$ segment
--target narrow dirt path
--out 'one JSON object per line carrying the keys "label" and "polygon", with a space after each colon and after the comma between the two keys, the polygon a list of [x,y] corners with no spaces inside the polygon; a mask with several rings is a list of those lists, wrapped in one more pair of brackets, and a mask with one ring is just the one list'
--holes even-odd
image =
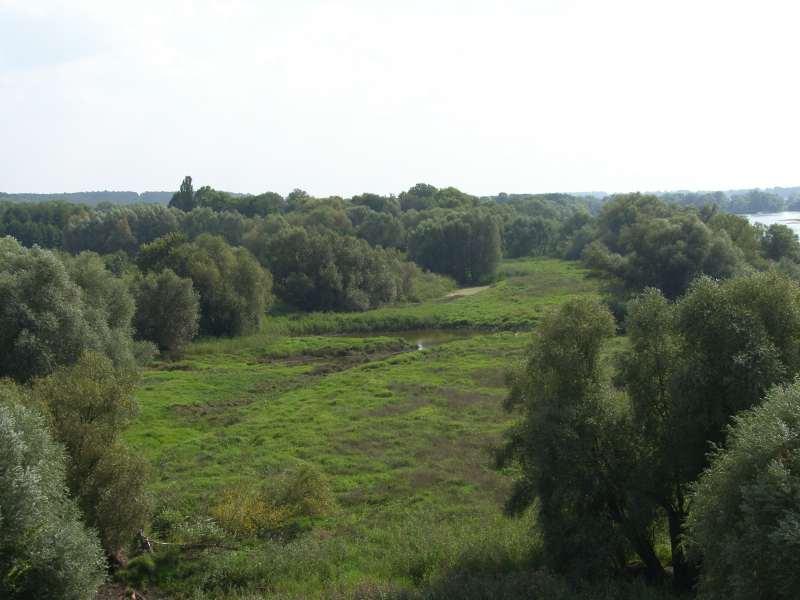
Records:
{"label": "narrow dirt path", "polygon": [[449,298],[456,298],[470,296],[474,295],[483,291],[492,286],[482,286],[466,288],[462,288],[449,293],[444,297]]}

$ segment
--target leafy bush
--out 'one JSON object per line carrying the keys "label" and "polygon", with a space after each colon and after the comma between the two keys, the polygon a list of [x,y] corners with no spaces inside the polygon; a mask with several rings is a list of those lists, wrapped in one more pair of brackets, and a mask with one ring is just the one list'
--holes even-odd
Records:
{"label": "leafy bush", "polygon": [[10,599],[39,598],[90,599],[103,580],[105,564],[97,537],[81,524],[78,506],[66,496],[64,459],[61,449],[48,435],[44,419],[19,404],[19,396],[12,387],[0,385],[0,597]]}
{"label": "leafy bush", "polygon": [[223,492],[218,502],[211,510],[212,517],[226,530],[235,535],[243,537],[251,537],[276,531],[286,524],[288,514],[285,509],[276,505],[267,498],[262,490],[237,486]]}
{"label": "leafy bush", "polygon": [[335,507],[335,501],[329,483],[321,472],[311,465],[302,465],[284,474],[278,481],[278,484],[272,493],[277,506],[282,507],[293,517],[314,517],[326,515]]}
{"label": "leafy bush", "polygon": [[622,566],[630,544],[636,544],[652,575],[658,576],[660,569],[646,535],[632,536],[623,520],[628,517],[624,492],[628,467],[624,458],[630,455],[624,443],[632,436],[625,420],[613,410],[600,356],[602,345],[614,332],[614,321],[609,312],[595,300],[576,299],[567,302],[544,317],[536,331],[525,367],[513,375],[507,408],[521,408],[523,418],[507,433],[508,441],[497,457],[501,466],[516,461],[522,468],[506,506],[507,512],[517,516],[535,504],[538,528],[541,532],[546,559],[554,569],[596,577]]}
{"label": "leafy bush", "polygon": [[88,524],[99,530],[104,549],[110,556],[127,546],[137,530],[147,525],[148,504],[145,494],[146,468],[143,460],[129,451],[121,442],[120,434],[134,414],[136,406],[132,396],[135,381],[130,374],[116,370],[111,362],[102,355],[88,353],[75,366],[61,368],[49,377],[35,381],[32,392],[32,401],[48,411],[54,437],[65,446],[69,459],[67,465],[67,486],[77,500]]}
{"label": "leafy bush", "polygon": [[276,533],[287,528],[299,518],[323,516],[331,510],[335,503],[331,490],[326,480],[318,470],[309,466],[302,466],[284,474],[270,487],[254,487],[238,486],[224,491],[219,501],[211,511],[212,516],[226,530],[238,536],[246,537]]}
{"label": "leafy bush", "polygon": [[257,331],[268,307],[272,300],[272,278],[270,273],[262,268],[248,250],[240,247],[232,247],[221,237],[204,234],[191,243],[181,236],[167,236],[143,247],[140,257],[140,266],[147,271],[159,271],[167,267],[181,277],[190,279],[200,298],[200,332],[209,335],[241,335]]}
{"label": "leafy bush", "polygon": [[281,299],[294,306],[306,310],[330,310],[361,311],[397,301],[409,299],[414,295],[414,278],[420,272],[408,268],[397,252],[372,247],[363,240],[325,230],[317,230],[288,225],[279,219],[272,219],[246,237],[245,243],[263,264],[269,268],[275,279],[276,292]]}
{"label": "leafy bush", "polygon": [[738,273],[745,267],[744,255],[724,229],[714,229],[703,222],[693,210],[665,203],[654,196],[637,194],[616,196],[602,207],[596,223],[594,241],[586,247],[582,255],[589,266],[609,279],[618,294],[623,295],[641,291],[647,287],[654,287],[660,290],[669,298],[675,298],[684,293],[693,279],[702,274],[718,278],[729,277]]}
{"label": "leafy bush", "polygon": [[123,283],[112,276],[97,255],[87,254],[67,261],[67,266],[51,251],[24,248],[11,238],[1,238],[0,244],[0,377],[12,377],[22,382],[51,372],[59,366],[72,364],[87,350],[101,351],[109,356],[120,366],[131,367],[134,363],[130,325],[133,303]]}
{"label": "leafy bush", "polygon": [[408,244],[408,255],[419,265],[434,272],[450,276],[463,284],[471,284],[483,282],[493,278],[501,257],[501,233],[497,222],[490,212],[480,210],[475,210],[465,213],[447,213],[440,218],[433,218],[422,221],[410,234]]}
{"label": "leafy bush", "polygon": [[695,487],[688,524],[690,544],[703,558],[699,596],[704,598],[741,600],[760,598],[785,599],[796,598],[800,585],[800,443],[800,380],[791,385],[772,389],[762,405],[737,415],[729,430],[726,445],[714,452],[711,463]]}
{"label": "leafy bush", "polygon": [[73,216],[64,230],[64,248],[73,253],[89,250],[103,254],[108,254],[120,251],[130,254],[135,253],[139,246],[165,235],[178,230],[180,212],[155,204],[146,204],[120,207],[101,208]]}
{"label": "leafy bush", "polygon": [[197,333],[200,315],[199,296],[194,290],[190,279],[178,277],[171,269],[165,269],[158,274],[150,273],[141,278],[135,285],[136,310],[134,321],[137,337],[156,343],[159,350],[174,355],[179,353],[186,344],[192,340]]}

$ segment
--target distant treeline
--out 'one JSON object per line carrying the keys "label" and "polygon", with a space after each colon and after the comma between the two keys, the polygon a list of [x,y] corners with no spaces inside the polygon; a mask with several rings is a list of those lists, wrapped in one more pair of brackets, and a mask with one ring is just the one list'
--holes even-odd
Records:
{"label": "distant treeline", "polygon": [[707,205],[713,205],[724,211],[738,214],[778,212],[786,210],[800,210],[800,187],[792,187],[790,188],[773,188],[765,190],[756,189],[748,190],[734,190],[726,192],[673,192],[658,194],[662,199],[669,202],[693,206],[700,208]]}
{"label": "distant treeline", "polygon": [[[167,205],[139,203],[121,206],[104,203],[95,206],[59,201],[24,203],[0,201],[0,236],[11,236],[26,248],[37,246],[79,255],[84,252],[98,253],[115,274],[156,276],[167,269],[190,282],[200,299],[200,334],[233,335],[258,330],[263,306],[271,304],[273,293],[278,303],[299,310],[358,311],[442,294],[455,284],[474,285],[493,281],[501,257],[554,256],[573,260],[581,258],[606,281],[610,295],[621,302],[647,287],[657,287],[672,299],[681,295],[693,279],[704,274],[719,278],[776,267],[800,279],[800,246],[795,235],[784,225],[754,226],[732,212],[776,210],[790,205],[791,190],[765,192],[651,195],[633,194],[602,197],[562,194],[509,194],[480,198],[451,187],[438,188],[422,182],[396,195],[361,194],[348,198],[334,197],[316,198],[297,188],[285,197],[271,191],[256,195],[233,194],[205,186],[195,190],[190,177],[186,177]],[[255,274],[244,279],[269,281],[253,295],[249,284],[224,280],[233,276],[238,268]],[[206,281],[215,268],[220,280]]]}
{"label": "distant treeline", "polygon": [[[713,204],[724,211],[740,214],[789,210],[800,210],[800,186],[794,187],[776,187],[764,189],[742,189],[722,191],[687,191],[685,190],[653,193],[667,202],[700,207]],[[174,194],[166,191],[148,191],[140,193],[129,191],[93,191],[86,192],[40,194],[32,193],[0,193],[0,201],[33,203],[58,201],[93,206],[108,204],[114,205],[147,204],[169,204]],[[274,192],[253,195],[218,191],[207,186],[197,191],[199,196],[194,205],[206,206],[215,210],[234,209],[248,216],[262,215],[275,211],[285,201],[281,195]],[[478,197],[479,202],[495,202],[501,204],[523,203],[531,200],[553,202],[568,202],[580,201],[594,214],[612,196],[603,192],[575,193],[501,194]],[[457,191],[454,187],[444,189]],[[374,195],[365,193],[365,197]]]}
{"label": "distant treeline", "polygon": [[94,206],[102,204],[111,204],[118,205],[142,203],[153,204],[167,204],[172,196],[173,192],[157,191],[148,191],[140,193],[129,191],[90,191],[88,192],[60,193],[8,193],[0,192],[0,201],[17,202],[48,202],[57,201]]}

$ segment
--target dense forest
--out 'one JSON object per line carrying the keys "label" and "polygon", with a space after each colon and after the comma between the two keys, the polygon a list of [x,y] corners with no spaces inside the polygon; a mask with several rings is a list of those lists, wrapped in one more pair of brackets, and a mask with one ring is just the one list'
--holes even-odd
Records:
{"label": "dense forest", "polygon": [[[702,193],[624,194],[602,197],[564,194],[473,196],[454,188],[418,184],[398,194],[316,198],[303,191],[246,195],[199,187],[187,176],[166,204],[160,193],[95,192],[75,195],[0,195],[0,598],[89,598],[109,584],[166,597],[229,597],[494,598],[794,598],[800,588],[800,383],[800,240],[786,225],[754,226],[738,213],[800,209],[799,188]],[[523,533],[463,548],[471,536],[391,556],[369,573],[355,546],[331,546],[377,505],[405,517],[404,489],[383,472],[369,486],[353,483],[377,466],[342,467],[354,452],[331,438],[332,456],[310,452],[327,430],[309,414],[307,446],[289,444],[262,465],[254,447],[275,442],[246,418],[287,419],[324,400],[327,422],[339,418],[347,402],[345,390],[359,390],[365,403],[342,431],[353,435],[361,417],[399,418],[422,407],[425,394],[445,397],[460,420],[456,438],[486,419],[491,450],[464,485],[441,481],[442,516],[464,498],[491,498],[499,520]],[[214,462],[211,475],[173,466],[184,445],[194,459],[245,451],[247,480],[235,481]],[[419,354],[391,332],[447,329],[477,336],[449,355],[445,345]],[[505,400],[478,416],[474,392],[452,391],[462,373],[476,371],[470,387],[486,387],[489,360]],[[444,445],[445,432],[427,446],[440,447],[439,463],[479,446]],[[307,597],[293,568],[309,559],[316,586]],[[309,391],[318,380],[326,383],[316,394],[279,409],[282,394]],[[423,432],[425,416],[398,423],[393,436]],[[197,395],[160,413],[167,383],[172,395]],[[392,461],[394,471],[408,468],[428,447]],[[400,394],[411,406],[371,405]],[[188,482],[182,496],[170,484],[178,477]],[[373,439],[358,456],[378,451]],[[404,372],[435,363],[430,372]],[[256,471],[267,483],[251,486]],[[391,386],[373,395],[370,385]],[[411,488],[427,480],[410,476]]]}
{"label": "dense forest", "polygon": [[[744,189],[720,191],[695,192],[691,191],[657,192],[653,194],[668,202],[694,206],[698,208],[708,204],[717,206],[722,210],[739,214],[766,212],[778,212],[784,210],[800,210],[800,187],[775,187],[764,189]],[[173,192],[148,191],[140,193],[124,191],[94,191],[86,192],[41,194],[0,192],[0,202],[33,203],[61,201],[92,206],[105,205],[124,205],[146,203],[168,205],[171,201]],[[482,196],[479,200],[501,203],[520,201],[534,198],[552,200],[582,200],[589,207],[597,209],[609,195],[603,191],[577,194],[513,194],[501,193],[495,196]],[[255,208],[245,208],[254,204],[274,202],[280,205],[283,201],[279,194],[269,192],[265,194],[254,196],[246,194],[223,192],[216,198],[223,199],[229,209],[234,207],[234,197],[249,197],[253,199],[235,207],[239,212],[252,215]]]}

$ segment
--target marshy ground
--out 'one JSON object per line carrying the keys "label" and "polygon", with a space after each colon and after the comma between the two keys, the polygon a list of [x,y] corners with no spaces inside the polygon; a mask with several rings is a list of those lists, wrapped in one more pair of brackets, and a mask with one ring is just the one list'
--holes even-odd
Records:
{"label": "marshy ground", "polygon": [[154,563],[131,577],[136,583],[177,595],[207,594],[211,597],[242,592],[307,597],[346,594],[363,587],[418,588],[432,585],[466,559],[491,552],[495,559],[522,563],[530,546],[531,523],[502,516],[502,507],[513,475],[492,469],[492,451],[514,418],[502,409],[506,371],[520,359],[540,312],[573,296],[596,293],[596,287],[574,263],[549,260],[506,261],[501,281],[471,293],[420,304],[385,308],[364,313],[287,316],[272,318],[261,335],[245,338],[196,342],[178,362],[160,362],[147,371],[138,390],[140,413],[127,439],[147,457],[153,468],[152,491],[156,504],[155,535],[177,543],[205,524],[225,492],[266,485],[289,470],[308,464],[319,470],[329,484],[334,502],[325,514],[300,520],[290,536],[230,535],[224,541],[186,551],[178,545],[157,551]]}

